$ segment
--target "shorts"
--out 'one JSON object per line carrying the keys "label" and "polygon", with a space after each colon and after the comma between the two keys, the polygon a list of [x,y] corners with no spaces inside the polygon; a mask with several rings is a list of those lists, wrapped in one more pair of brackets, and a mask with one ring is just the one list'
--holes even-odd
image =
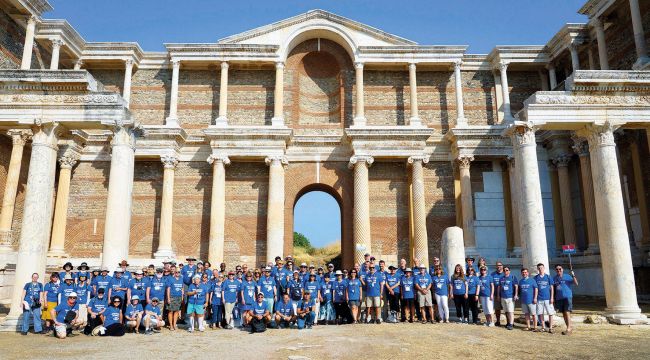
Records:
{"label": "shorts", "polygon": [[360,301],[358,300],[349,300],[348,303],[349,306],[352,307],[359,307],[360,303]]}
{"label": "shorts", "polygon": [[501,298],[501,308],[507,313],[514,313],[515,304],[513,299],[511,298]]}
{"label": "shorts", "polygon": [[480,301],[483,311],[486,315],[489,315],[494,314],[494,301],[490,300],[489,296],[480,296]]}
{"label": "shorts", "polygon": [[566,312],[572,312],[572,298],[567,298],[565,299],[560,299],[555,301],[556,306],[558,311],[563,313]]}
{"label": "shorts", "polygon": [[410,310],[410,307],[414,306],[414,299],[412,298],[408,298],[410,299],[401,299],[401,304],[403,308],[409,308]]}
{"label": "shorts", "polygon": [[135,328],[137,326],[137,322],[134,320],[129,320],[131,321],[126,321],[126,326],[129,328]]}
{"label": "shorts", "polygon": [[58,304],[56,303],[58,302],[47,302],[47,309],[46,311],[42,311],[41,315],[41,319],[44,320],[53,320],[51,315],[50,312],[51,310],[56,308]]}
{"label": "shorts", "polygon": [[544,315],[545,313],[549,315],[553,315],[555,314],[555,310],[553,304],[550,303],[550,300],[539,300],[538,298],[538,301],[536,305],[536,314],[539,315]]}
{"label": "shorts", "polygon": [[[157,318],[153,317],[150,316],[150,327],[156,328],[162,326],[164,326],[164,321],[160,321],[160,323]],[[143,316],[141,323],[144,326],[146,326],[145,322],[146,316]]]}
{"label": "shorts", "polygon": [[67,325],[63,324],[64,325],[56,325],[55,328],[56,336],[59,338],[65,338],[67,335]]}
{"label": "shorts", "polygon": [[432,296],[431,295],[431,291],[426,294],[422,294],[418,292],[418,302],[420,307],[429,307],[433,306]]}
{"label": "shorts", "polygon": [[195,313],[198,315],[203,315],[205,310],[204,307],[204,305],[200,304],[193,304],[189,303],[187,306],[187,314],[191,314]]}
{"label": "shorts", "polygon": [[365,304],[367,308],[372,307],[381,307],[381,297],[379,296],[367,296],[365,299]]}
{"label": "shorts", "polygon": [[495,311],[499,311],[503,310],[502,304],[501,300],[503,299],[499,298],[499,301],[493,301]]}
{"label": "shorts", "polygon": [[523,304],[522,302],[521,309],[522,307],[522,312],[526,315],[534,315],[537,313],[536,308],[536,304]]}
{"label": "shorts", "polygon": [[181,296],[172,296],[171,298],[170,296],[170,301],[166,306],[168,311],[179,311],[181,310],[182,298]]}

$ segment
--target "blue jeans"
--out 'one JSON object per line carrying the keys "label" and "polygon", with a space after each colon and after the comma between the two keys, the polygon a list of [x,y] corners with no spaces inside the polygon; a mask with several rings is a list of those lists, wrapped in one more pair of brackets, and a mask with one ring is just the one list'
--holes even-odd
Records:
{"label": "blue jeans", "polygon": [[328,302],[326,303],[324,302],[320,304],[320,309],[319,320],[323,321],[331,321],[335,320],[336,316],[332,302]]}
{"label": "blue jeans", "polygon": [[212,324],[221,324],[221,323],[223,319],[223,308],[224,308],[223,304],[212,304]]}
{"label": "blue jeans", "polygon": [[298,329],[302,329],[306,326],[310,326],[314,324],[315,319],[316,315],[313,311],[303,317],[298,316],[297,319],[296,324],[297,322]]}
{"label": "blue jeans", "polygon": [[33,319],[34,325],[34,330],[37,334],[42,331],[41,308],[30,309],[29,310],[23,309],[23,315],[22,332],[28,332],[30,327],[30,314]]}

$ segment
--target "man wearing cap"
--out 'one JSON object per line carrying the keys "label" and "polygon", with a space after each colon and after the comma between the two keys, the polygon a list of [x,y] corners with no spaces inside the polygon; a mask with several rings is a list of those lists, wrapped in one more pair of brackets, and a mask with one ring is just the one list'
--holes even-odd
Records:
{"label": "man wearing cap", "polygon": [[[253,304],[250,311],[246,313],[245,318],[245,322],[251,325],[250,333],[260,332],[264,332],[271,319],[270,311],[265,300],[265,295],[261,292],[257,294],[257,299]],[[270,274],[270,268],[269,271]]]}
{"label": "man wearing cap", "polygon": [[23,288],[21,298],[23,299],[22,303],[23,309],[22,335],[27,335],[29,329],[30,319],[32,317],[34,324],[34,332],[37,334],[42,333],[41,307],[44,300],[43,291],[44,288],[42,283],[38,282],[39,277],[38,273],[33,273],[31,277],[31,282],[26,283]]}
{"label": "man wearing cap", "polygon": [[87,277],[88,276],[86,272],[81,272],[78,276],[78,281],[76,285],[75,291],[77,294],[77,303],[79,306],[78,318],[80,322],[80,327],[84,327],[87,325],[88,313],[88,306],[92,289],[89,281]]}
{"label": "man wearing cap", "polygon": [[165,323],[161,315],[162,313],[159,306],[159,300],[156,296],[151,298],[151,303],[147,304],[145,309],[145,313],[143,317],[142,322],[145,327],[145,335],[150,335],[154,332],[160,332],[160,328],[164,326]]}
{"label": "man wearing cap", "polygon": [[369,272],[362,282],[365,288],[366,300],[366,322],[371,323],[371,311],[374,310],[375,324],[381,324],[381,300],[385,283],[383,280],[383,276],[378,272],[375,266],[369,266]]}
{"label": "man wearing cap", "polygon": [[305,291],[302,299],[297,304],[296,312],[297,316],[297,321],[296,319],[298,329],[302,329],[306,327],[311,328],[314,323],[315,319],[314,307],[314,303],[309,292]]}
{"label": "man wearing cap", "polygon": [[139,302],[141,305],[146,296],[147,283],[143,278],[143,274],[142,270],[138,270],[134,271],[133,275],[133,279],[129,283],[129,288],[127,292],[127,300],[130,304],[130,299],[134,296],[138,296],[140,300]]}
{"label": "man wearing cap", "polygon": [[263,274],[258,282],[258,293],[264,294],[264,301],[269,312],[272,312],[274,308],[274,299],[276,298],[277,292],[276,279],[271,274],[271,269],[269,266],[265,266]]}
{"label": "man wearing cap", "polygon": [[183,299],[185,291],[183,279],[181,275],[181,270],[176,268],[174,265],[171,268],[173,271],[170,277],[166,280],[165,292],[166,298],[166,308],[168,312],[167,316],[170,330],[175,331],[177,328],[177,324],[181,311]]}
{"label": "man wearing cap", "polygon": [[115,269],[114,275],[109,284],[108,291],[108,298],[112,299],[117,296],[121,299],[120,304],[121,306],[125,306],[124,301],[127,292],[129,288],[128,280],[123,277],[123,272],[122,268]]}
{"label": "man wearing cap", "polygon": [[108,275],[108,268],[104,267],[102,267],[100,274],[100,275],[95,278],[93,278],[91,283],[93,286],[93,291],[96,295],[97,294],[99,289],[101,288],[105,290],[105,292],[107,292],[111,280],[111,276]]}
{"label": "man wearing cap", "polygon": [[240,290],[240,285],[239,281],[235,280],[235,273],[232,271],[230,271],[227,278],[223,284],[224,317],[225,319],[227,329],[233,329],[233,311],[237,301],[238,294]]}
{"label": "man wearing cap", "polygon": [[397,316],[400,310],[399,304],[400,294],[400,278],[396,274],[396,267],[392,265],[388,267],[389,272],[386,276],[386,281],[385,285],[390,311],[387,322],[394,323],[398,323]]}
{"label": "man wearing cap", "polygon": [[201,283],[201,277],[198,273],[194,275],[192,284],[188,287],[187,298],[188,302],[187,309],[187,314],[189,318],[189,324],[188,331],[193,333],[195,326],[195,316],[198,323],[198,329],[201,333],[205,330],[203,322],[206,302],[210,291],[209,287],[205,284]]}
{"label": "man wearing cap", "polygon": [[289,328],[295,321],[295,310],[294,305],[288,293],[284,293],[281,300],[276,304],[275,321],[277,328]]}
{"label": "man wearing cap", "polygon": [[163,278],[163,268],[157,268],[156,271],[155,276],[148,282],[146,292],[147,306],[151,301],[151,299],[155,297],[159,299],[158,306],[162,315],[163,305],[163,300],[165,295],[166,285],[165,281]]}
{"label": "man wearing cap", "polygon": [[137,335],[139,332],[139,326],[141,322],[143,314],[143,309],[140,303],[140,298],[138,295],[134,295],[130,298],[130,302],[126,309],[125,315],[126,323],[126,327],[131,330],[133,330]]}
{"label": "man wearing cap", "polygon": [[415,280],[415,287],[417,291],[419,305],[422,317],[422,322],[423,324],[427,322],[426,311],[429,315],[429,322],[434,323],[433,305],[432,298],[431,290],[432,284],[432,279],[426,271],[426,266],[419,267],[420,273]]}
{"label": "man wearing cap", "polygon": [[70,294],[74,292],[76,292],[76,285],[73,278],[71,274],[65,274],[63,280],[64,280],[62,284],[60,285],[59,290],[59,296],[58,303],[66,302],[65,301],[69,295]]}
{"label": "man wearing cap", "polygon": [[[253,280],[251,271],[250,272],[245,273],[245,280],[241,282],[240,289],[240,296],[241,302],[239,307],[243,314],[251,310],[253,304],[256,300],[257,283]],[[244,321],[243,326],[248,325],[247,316],[242,318]]]}
{"label": "man wearing cap", "polygon": [[66,300],[61,303],[55,308],[50,310],[51,315],[55,322],[55,336],[60,339],[66,338],[72,331],[78,327],[78,304],[76,303],[77,295],[74,291],[68,294],[68,295]]}
{"label": "man wearing cap", "polygon": [[66,275],[70,275],[75,283],[76,279],[76,275],[73,271],[74,268],[71,262],[66,262],[62,267],[64,271],[59,272],[59,277],[60,279],[64,279]]}
{"label": "man wearing cap", "polygon": [[127,261],[126,260],[122,260],[118,265],[120,269],[121,269],[123,274],[123,278],[129,281],[133,278],[132,274],[127,269],[127,268],[129,265]]}

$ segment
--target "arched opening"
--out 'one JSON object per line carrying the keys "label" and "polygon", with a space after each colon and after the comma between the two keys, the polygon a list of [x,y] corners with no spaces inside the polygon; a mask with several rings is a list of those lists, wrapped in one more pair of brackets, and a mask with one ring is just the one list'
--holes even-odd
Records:
{"label": "arched opening", "polygon": [[294,204],[293,225],[294,236],[307,238],[312,248],[301,246],[294,246],[293,255],[297,263],[303,262],[312,263],[316,266],[324,266],[331,262],[339,269],[342,261],[342,241],[343,235],[342,218],[342,203],[338,194],[332,189],[320,186],[308,186],[299,193]]}

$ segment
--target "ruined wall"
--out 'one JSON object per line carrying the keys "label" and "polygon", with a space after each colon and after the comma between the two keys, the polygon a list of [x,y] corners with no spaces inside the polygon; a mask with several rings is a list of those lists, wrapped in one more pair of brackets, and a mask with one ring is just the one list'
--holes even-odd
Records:
{"label": "ruined wall", "polygon": [[[20,68],[25,38],[25,25],[22,26],[15,21],[2,9],[0,9],[0,36],[0,69],[16,69]],[[33,49],[31,68],[38,69],[49,68],[51,55],[48,50],[41,46],[35,41],[34,51]]]}
{"label": "ruined wall", "polygon": [[441,239],[444,229],[451,226],[455,226],[456,218],[456,213],[454,191],[454,174],[452,164],[449,162],[432,161],[424,166],[424,181],[426,198],[425,202],[427,218],[427,226],[429,253],[430,258],[433,256],[440,256],[441,248]]}

